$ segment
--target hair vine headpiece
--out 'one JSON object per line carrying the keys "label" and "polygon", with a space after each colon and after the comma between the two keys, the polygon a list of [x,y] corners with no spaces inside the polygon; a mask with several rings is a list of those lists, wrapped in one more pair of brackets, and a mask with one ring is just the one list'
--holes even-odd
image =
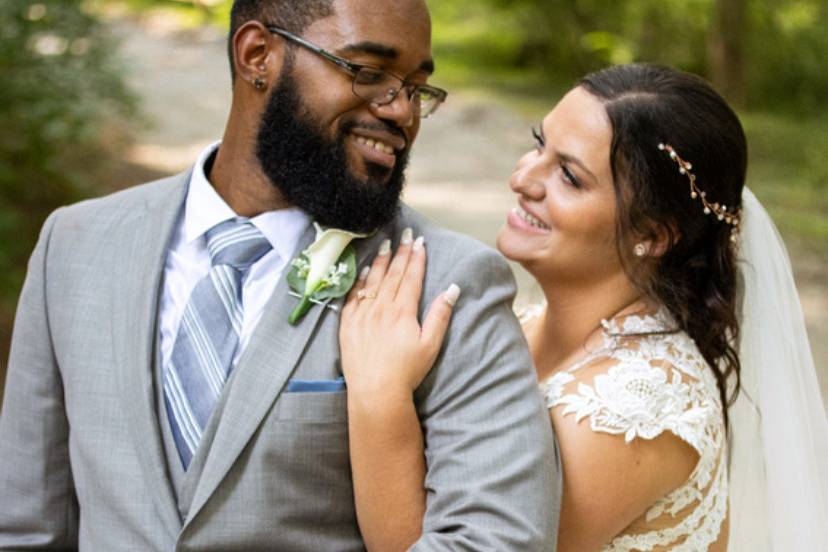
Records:
{"label": "hair vine headpiece", "polygon": [[680,157],[671,145],[662,143],[658,143],[659,150],[668,152],[670,157],[679,167],[679,172],[688,178],[690,185],[690,195],[692,199],[700,199],[703,206],[703,211],[705,215],[713,214],[721,221],[732,226],[731,235],[731,240],[735,243],[738,239],[738,235],[741,219],[741,210],[737,208],[729,208],[723,204],[709,202],[706,198],[706,193],[697,186],[695,174],[691,172],[692,164],[686,161]]}

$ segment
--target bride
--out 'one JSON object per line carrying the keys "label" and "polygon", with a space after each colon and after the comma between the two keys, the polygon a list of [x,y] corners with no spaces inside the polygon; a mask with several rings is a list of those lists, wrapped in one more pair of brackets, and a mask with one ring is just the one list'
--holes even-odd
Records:
{"label": "bride", "polygon": [[[818,463],[828,460],[828,430],[786,254],[772,223],[745,186],[748,150],[740,121],[722,98],[702,79],[664,67],[638,64],[615,67],[587,76],[554,107],[534,134],[535,147],[520,160],[510,183],[517,202],[498,237],[498,250],[530,271],[544,292],[545,302],[522,313],[523,327],[561,451],[564,479],[557,549],[562,551],[681,550],[818,550],[828,544],[828,477]],[[359,523],[369,548],[402,549],[417,539],[428,494],[413,393],[437,356],[457,293],[435,300],[421,326],[399,306],[419,300],[426,255],[423,241],[405,241],[394,256],[380,254],[360,279],[343,311],[340,333],[343,371],[348,384],[351,458]],[[392,411],[379,413],[359,406],[371,401],[360,390],[379,388],[401,390],[402,403]],[[406,443],[411,461],[402,467],[383,464],[383,449],[388,443]],[[407,518],[386,530],[384,515],[402,510]],[[400,489],[400,473],[405,482],[403,495],[388,496],[387,488]]]}

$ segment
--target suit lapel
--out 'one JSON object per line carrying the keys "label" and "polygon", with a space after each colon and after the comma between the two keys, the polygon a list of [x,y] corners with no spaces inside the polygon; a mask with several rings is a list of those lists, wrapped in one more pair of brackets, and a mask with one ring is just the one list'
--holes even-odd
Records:
{"label": "suit lapel", "polygon": [[380,243],[385,239],[391,237],[391,227],[387,227],[380,230],[376,233],[368,238],[359,242],[356,246],[357,262],[357,274],[366,266],[370,266],[378,251]]}
{"label": "suit lapel", "polygon": [[169,179],[167,189],[134,213],[123,225],[130,234],[114,265],[125,269],[114,276],[120,281],[114,283],[112,332],[116,355],[116,367],[120,372],[122,399],[135,442],[135,449],[140,458],[145,480],[150,487],[160,516],[169,535],[175,540],[181,528],[173,490],[167,472],[156,407],[153,379],[157,313],[165,257],[186,193],[190,174],[183,174]]}
{"label": "suit lapel", "polygon": [[[309,344],[321,320],[326,316],[339,316],[331,310],[316,306],[295,326],[288,325],[287,318],[299,300],[290,296],[286,278],[288,266],[282,276],[246,349],[237,363],[225,405],[185,522],[185,527],[192,522],[218,487],[263,421],[277,399]],[[357,258],[359,267],[370,261],[378,243],[385,237],[378,234],[357,244]],[[304,235],[293,255],[303,250],[313,241],[315,235],[312,226]],[[340,307],[344,300],[340,299],[333,304]]]}

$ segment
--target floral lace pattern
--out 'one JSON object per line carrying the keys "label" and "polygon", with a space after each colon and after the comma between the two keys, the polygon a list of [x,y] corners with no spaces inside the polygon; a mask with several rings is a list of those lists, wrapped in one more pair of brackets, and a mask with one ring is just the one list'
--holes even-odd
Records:
{"label": "floral lace pattern", "polygon": [[[652,315],[631,315],[603,322],[603,344],[577,364],[550,377],[541,386],[549,408],[563,408],[562,415],[573,415],[578,422],[587,418],[592,431],[624,436],[626,444],[638,439],[652,440],[665,432],[671,432],[694,448],[699,453],[699,461],[687,481],[651,506],[644,515],[604,547],[605,552],[666,550],[681,551],[705,550],[717,541],[727,513],[728,496],[725,429],[722,418],[722,407],[715,378],[692,339],[680,330],[665,308]],[[609,361],[609,367],[593,377],[591,383],[578,379],[578,370],[597,361]],[[523,320],[536,316],[539,310],[524,312]]]}

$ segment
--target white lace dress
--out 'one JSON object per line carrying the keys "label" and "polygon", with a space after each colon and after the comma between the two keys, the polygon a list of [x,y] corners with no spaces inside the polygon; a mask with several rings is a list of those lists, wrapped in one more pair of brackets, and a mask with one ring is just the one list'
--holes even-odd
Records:
{"label": "white lace dress", "polygon": [[[556,373],[541,385],[549,408],[563,408],[562,415],[574,415],[578,421],[588,418],[592,431],[624,436],[627,444],[637,439],[653,439],[665,432],[671,432],[696,450],[700,458],[695,468],[685,483],[659,500],[605,547],[603,551],[703,551],[718,540],[728,509],[727,445],[720,398],[715,377],[693,341],[686,333],[677,330],[676,322],[664,308],[653,316],[630,316],[603,322],[603,344],[574,366]],[[593,378],[579,378],[578,370],[597,361],[609,366]],[[531,307],[522,317],[525,321],[538,315],[543,307]]]}

